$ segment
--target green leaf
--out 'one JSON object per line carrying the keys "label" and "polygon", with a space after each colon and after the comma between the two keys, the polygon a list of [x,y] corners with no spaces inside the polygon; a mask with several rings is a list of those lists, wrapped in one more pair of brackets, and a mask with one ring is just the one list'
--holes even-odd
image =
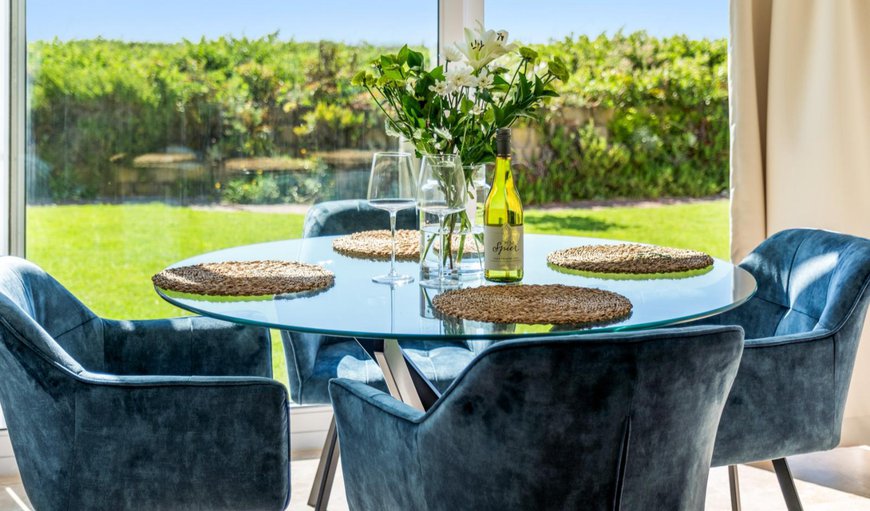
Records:
{"label": "green leaf", "polygon": [[495,126],[500,127],[505,127],[504,120],[505,115],[503,110],[494,104],[492,109],[493,113],[493,122]]}
{"label": "green leaf", "polygon": [[408,113],[418,116],[421,111],[419,103],[412,98],[412,97],[404,94],[401,100],[403,108]]}
{"label": "green leaf", "polygon": [[439,65],[431,70],[428,74],[433,80],[438,81],[443,81],[445,78],[443,67]]}
{"label": "green leaf", "polygon": [[422,53],[414,51],[409,51],[408,56],[407,62],[410,68],[420,68],[423,64],[424,58]]}
{"label": "green leaf", "polygon": [[462,113],[464,114],[468,114],[473,107],[475,103],[467,98],[463,98],[460,102],[459,108]]}
{"label": "green leaf", "polygon": [[536,96],[540,96],[543,91],[545,86],[540,78],[541,77],[535,76],[534,79],[534,95]]}
{"label": "green leaf", "polygon": [[382,77],[386,79],[389,82],[400,82],[405,81],[400,71],[394,69],[384,70]]}
{"label": "green leaf", "polygon": [[410,51],[407,45],[403,45],[397,55],[396,60],[397,64],[403,64],[408,62],[409,53]]}
{"label": "green leaf", "polygon": [[483,115],[483,120],[484,124],[493,124],[495,121],[495,110],[497,107],[493,105],[491,108],[486,109]]}

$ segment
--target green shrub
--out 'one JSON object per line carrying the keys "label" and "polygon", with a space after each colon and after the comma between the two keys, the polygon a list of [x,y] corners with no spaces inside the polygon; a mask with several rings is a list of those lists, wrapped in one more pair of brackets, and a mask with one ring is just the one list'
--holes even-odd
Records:
{"label": "green shrub", "polygon": [[280,192],[277,181],[273,175],[259,175],[251,179],[240,178],[231,180],[226,186],[222,188],[222,199],[226,202],[237,204],[267,204],[276,202],[280,197]]}
{"label": "green shrub", "polygon": [[[101,199],[112,195],[118,163],[142,154],[164,152],[169,145],[191,149],[203,163],[217,169],[229,158],[284,155],[293,157],[338,149],[382,149],[383,139],[371,135],[383,127],[383,116],[350,79],[366,62],[391,49],[367,45],[281,41],[274,35],[256,39],[223,38],[175,43],[132,43],[105,40],[41,41],[29,45],[31,138],[44,175],[38,179],[56,201]],[[538,146],[526,160],[529,170],[516,173],[520,189],[527,204],[622,197],[701,196],[724,192],[728,184],[727,41],[693,40],[680,36],[659,39],[640,32],[626,35],[568,38],[535,47],[543,57],[562,56],[572,74],[536,128]],[[280,201],[289,196],[310,197],[322,191],[325,180],[302,174],[295,183],[278,182]],[[258,181],[257,194],[241,182],[224,184],[223,200],[269,200],[271,185]]]}
{"label": "green shrub", "polygon": [[[581,199],[652,198],[671,196],[709,196],[727,190],[729,151],[727,76],[727,43],[723,40],[690,40],[681,36],[659,39],[639,32],[628,35],[571,38],[538,47],[543,55],[560,55],[569,65],[572,77],[561,86],[560,97],[551,106],[551,113],[535,128],[542,147],[528,160],[529,170],[516,174],[524,200],[529,203],[562,202]],[[585,116],[589,118],[579,124],[576,120]]]}

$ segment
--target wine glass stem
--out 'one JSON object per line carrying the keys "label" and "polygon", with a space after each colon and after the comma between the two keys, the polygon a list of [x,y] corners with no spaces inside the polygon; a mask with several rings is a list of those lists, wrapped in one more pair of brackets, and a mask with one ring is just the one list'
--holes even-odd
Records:
{"label": "wine glass stem", "polygon": [[395,268],[396,252],[396,231],[397,211],[390,211],[390,213],[391,244],[392,244],[391,254],[390,275],[394,277],[397,273]]}

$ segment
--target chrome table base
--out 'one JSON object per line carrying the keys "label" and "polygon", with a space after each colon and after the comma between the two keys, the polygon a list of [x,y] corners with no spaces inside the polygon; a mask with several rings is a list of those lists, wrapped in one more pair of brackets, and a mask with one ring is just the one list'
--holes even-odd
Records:
{"label": "chrome table base", "polygon": [[[366,339],[357,339],[357,341],[378,364],[383,373],[388,390],[392,396],[419,410],[426,411],[438,399],[439,393],[417,367],[402,350],[397,340],[393,339],[380,340]],[[334,416],[331,420],[308,502],[317,511],[326,511],[338,462],[340,449]]]}

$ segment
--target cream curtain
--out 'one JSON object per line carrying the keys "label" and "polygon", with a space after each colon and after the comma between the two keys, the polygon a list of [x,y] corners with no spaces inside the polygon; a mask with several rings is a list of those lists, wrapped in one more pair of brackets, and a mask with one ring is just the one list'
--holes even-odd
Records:
{"label": "cream curtain", "polygon": [[[813,227],[870,237],[870,0],[731,0],[730,97],[731,163],[731,257],[738,262],[768,235],[792,227]],[[866,325],[854,373],[843,432],[843,444],[870,443],[870,325]]]}

